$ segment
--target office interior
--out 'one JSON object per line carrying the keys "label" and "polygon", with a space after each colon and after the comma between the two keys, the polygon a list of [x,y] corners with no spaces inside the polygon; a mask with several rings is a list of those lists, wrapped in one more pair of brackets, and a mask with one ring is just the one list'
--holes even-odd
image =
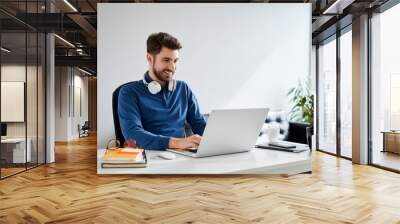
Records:
{"label": "office interior", "polygon": [[[181,1],[145,0],[108,1],[92,0],[1,0],[0,5],[0,34],[1,128],[2,138],[0,148],[0,193],[8,184],[23,178],[29,183],[30,178],[46,180],[50,172],[57,176],[57,162],[61,163],[59,173],[68,172],[68,168],[94,171],[96,156],[82,153],[96,150],[97,116],[97,3],[151,4],[156,3],[168,4]],[[296,177],[299,182],[308,175],[319,175],[324,172],[332,178],[338,177],[337,182],[329,182],[321,188],[327,189],[334,185],[335,191],[348,190],[348,185],[339,187],[340,179],[357,172],[357,179],[375,175],[389,176],[378,180],[380,184],[387,185],[388,192],[398,196],[399,182],[395,181],[400,171],[400,70],[398,61],[400,49],[398,25],[400,21],[400,4],[395,0],[369,0],[365,1],[349,0],[292,0],[291,4],[308,3],[312,5],[312,34],[311,65],[309,89],[314,96],[313,136],[305,136],[306,128],[311,126],[300,119],[289,120],[288,111],[275,111],[274,115],[282,113],[289,125],[303,128],[301,139],[311,144],[313,162],[326,158],[317,174],[301,174]],[[369,219],[345,213],[340,216],[337,208],[334,215],[325,215],[337,222],[362,222]],[[200,2],[213,3],[264,4],[289,3],[281,0],[259,1],[183,1],[195,5]],[[399,215],[385,207],[380,214],[388,224],[400,220]],[[127,177],[112,177],[115,184]],[[93,167],[78,164],[92,160]],[[184,186],[185,176],[178,180],[171,178]],[[101,184],[103,180],[95,179],[91,185]],[[313,213],[304,218],[310,220],[318,215]],[[200,177],[202,182],[207,182],[207,177]],[[250,178],[249,183],[260,183]],[[378,188],[372,181],[366,183]],[[392,210],[399,204],[393,202]],[[231,222],[246,222],[239,219]],[[137,221],[139,217],[129,217]],[[228,211],[222,215],[230,216]],[[372,187],[370,194],[375,194]],[[3,207],[3,213],[8,207]],[[38,218],[39,222],[46,220]]]}

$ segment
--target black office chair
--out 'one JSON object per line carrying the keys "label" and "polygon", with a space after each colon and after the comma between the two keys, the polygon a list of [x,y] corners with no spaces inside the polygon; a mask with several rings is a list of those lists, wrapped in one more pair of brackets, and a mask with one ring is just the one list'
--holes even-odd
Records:
{"label": "black office chair", "polygon": [[304,144],[308,144],[309,142],[307,139],[307,127],[309,127],[309,124],[305,123],[297,122],[289,122],[288,137],[284,140],[288,141],[300,143]]}
{"label": "black office chair", "polygon": [[79,138],[81,137],[85,137],[89,136],[90,125],[89,121],[85,121],[85,122],[81,127],[79,123],[78,126]]}
{"label": "black office chair", "polygon": [[123,147],[125,140],[121,130],[119,118],[118,109],[118,101],[120,90],[123,86],[127,85],[132,83],[133,82],[129,82],[122,85],[115,89],[112,95],[112,103],[113,117],[115,133],[116,138],[120,143]]}

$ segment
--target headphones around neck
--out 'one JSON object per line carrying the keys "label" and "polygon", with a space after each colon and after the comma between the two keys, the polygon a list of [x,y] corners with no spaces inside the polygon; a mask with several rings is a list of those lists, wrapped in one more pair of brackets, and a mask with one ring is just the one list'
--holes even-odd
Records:
{"label": "headphones around neck", "polygon": [[[144,75],[143,82],[147,87],[150,93],[155,94],[159,93],[162,89],[161,85],[156,81],[154,81],[154,80],[148,83],[146,80],[145,76]],[[176,82],[173,78],[172,80],[168,82],[168,90],[170,91],[174,91],[176,88]]]}

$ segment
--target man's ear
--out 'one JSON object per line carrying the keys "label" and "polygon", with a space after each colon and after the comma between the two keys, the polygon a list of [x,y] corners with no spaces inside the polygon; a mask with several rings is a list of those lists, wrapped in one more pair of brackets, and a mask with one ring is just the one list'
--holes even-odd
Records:
{"label": "man's ear", "polygon": [[146,58],[149,64],[153,64],[153,55],[152,55],[148,53],[146,54]]}

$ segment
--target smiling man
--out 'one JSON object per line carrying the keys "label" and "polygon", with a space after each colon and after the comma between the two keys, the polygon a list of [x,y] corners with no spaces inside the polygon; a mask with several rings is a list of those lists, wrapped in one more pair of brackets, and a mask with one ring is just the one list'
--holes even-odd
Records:
{"label": "smiling man", "polygon": [[[197,100],[190,88],[185,82],[174,80],[173,77],[175,73],[179,56],[179,51],[182,47],[178,40],[174,37],[167,33],[159,32],[150,35],[147,40],[147,54],[146,56],[149,68],[145,73],[142,80],[135,81],[123,86],[120,91],[119,95],[118,104],[119,118],[122,132],[125,139],[134,139],[139,147],[147,149],[163,150],[167,148],[182,149],[196,147],[199,145],[206,123],[204,116],[201,114]],[[194,135],[189,136],[185,136],[185,122],[189,123],[192,128]]]}

